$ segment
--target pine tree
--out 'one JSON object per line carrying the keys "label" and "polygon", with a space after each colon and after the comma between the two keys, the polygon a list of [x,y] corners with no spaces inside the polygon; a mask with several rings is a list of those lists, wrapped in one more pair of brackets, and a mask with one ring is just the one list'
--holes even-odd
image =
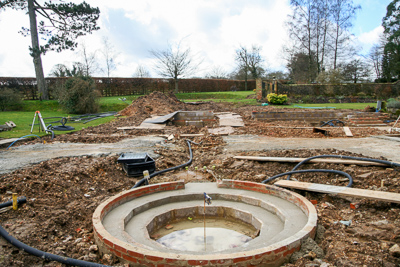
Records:
{"label": "pine tree", "polygon": [[[100,12],[99,8],[94,8],[85,2],[80,4],[70,3],[66,3],[62,1],[49,1],[42,4],[35,0],[0,0],[0,11],[9,8],[26,12],[29,16],[30,24],[28,28],[23,27],[20,32],[25,36],[31,35],[31,41],[30,54],[33,58],[40,100],[48,100],[49,98],[46,82],[44,76],[41,58],[47,51],[53,51],[60,52],[68,49],[73,50],[77,45],[76,39],[80,36],[85,35],[99,29],[97,22]],[[39,35],[46,42],[43,46],[39,44]]]}

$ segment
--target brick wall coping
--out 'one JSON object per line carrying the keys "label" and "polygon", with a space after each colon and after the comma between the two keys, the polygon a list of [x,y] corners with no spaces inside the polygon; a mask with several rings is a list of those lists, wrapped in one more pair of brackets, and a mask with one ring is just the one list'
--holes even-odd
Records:
{"label": "brick wall coping", "polygon": [[317,221],[317,213],[314,206],[305,198],[288,190],[274,186],[251,182],[231,180],[222,180],[217,185],[218,188],[222,188],[246,190],[276,196],[291,202],[300,208],[308,217],[307,222],[303,228],[293,235],[283,240],[268,246],[259,248],[249,251],[244,251],[227,254],[205,254],[201,255],[187,254],[179,255],[174,252],[168,253],[152,250],[142,246],[136,246],[123,241],[116,238],[107,231],[102,224],[103,217],[114,208],[130,200],[159,192],[184,189],[186,184],[182,181],[163,183],[146,186],[122,192],[110,198],[98,206],[93,215],[93,222],[94,236],[99,248],[102,253],[110,253],[120,258],[121,261],[128,263],[132,266],[247,266],[251,264],[255,265],[270,266],[280,266],[283,262],[287,261],[291,254],[300,249],[301,241],[309,237],[314,238]]}

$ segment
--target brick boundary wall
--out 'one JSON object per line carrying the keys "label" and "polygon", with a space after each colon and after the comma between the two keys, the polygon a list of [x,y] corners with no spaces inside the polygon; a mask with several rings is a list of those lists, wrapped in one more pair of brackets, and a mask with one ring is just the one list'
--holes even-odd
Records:
{"label": "brick boundary wall", "polygon": [[301,246],[302,241],[309,237],[314,238],[316,230],[317,220],[317,213],[315,207],[305,198],[298,194],[285,189],[274,186],[251,182],[230,180],[224,180],[218,183],[218,187],[246,190],[273,195],[291,202],[299,207],[308,217],[308,222],[301,230],[294,235],[284,240],[266,247],[244,252],[225,254],[194,255],[167,253],[147,249],[137,244],[135,245],[124,242],[114,237],[106,230],[102,224],[103,217],[114,208],[133,199],[149,194],[165,191],[184,189],[185,185],[183,181],[164,183],[141,187],[122,192],[104,202],[98,206],[93,215],[93,223],[94,237],[97,245],[102,253],[110,253],[118,257],[123,263],[127,263],[131,266],[150,266],[161,267],[184,266],[264,266],[269,267],[276,266],[280,266],[289,260],[290,255],[299,250]]}

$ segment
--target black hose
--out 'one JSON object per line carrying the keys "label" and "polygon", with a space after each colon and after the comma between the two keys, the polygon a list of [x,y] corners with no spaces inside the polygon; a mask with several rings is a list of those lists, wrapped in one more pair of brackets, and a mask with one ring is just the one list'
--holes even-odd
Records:
{"label": "black hose", "polygon": [[400,167],[400,164],[384,160],[365,158],[337,155],[318,155],[320,156],[316,156],[310,157],[302,161],[295,166],[292,170],[292,171],[276,175],[265,180],[261,183],[266,183],[271,181],[277,178],[282,176],[287,175],[287,180],[289,180],[292,174],[300,173],[313,172],[324,172],[335,173],[343,175],[349,178],[349,183],[346,187],[351,187],[353,181],[352,177],[348,174],[342,171],[335,170],[313,169],[300,171],[296,171],[298,167],[307,162],[313,159],[320,158],[335,158],[348,159],[364,161],[371,162],[379,163],[394,167]]}
{"label": "black hose", "polygon": [[[190,140],[186,140],[188,145],[190,155],[190,159],[186,163],[176,166],[169,168],[150,174],[149,179],[153,177],[160,174],[167,172],[184,167],[192,163],[193,157],[193,155],[190,143],[197,144]],[[134,185],[131,189],[133,189],[143,185],[143,184],[147,184],[148,180],[148,179],[144,178],[143,178]]]}
{"label": "black hose", "polygon": [[308,170],[304,170],[292,171],[284,173],[279,174],[271,177],[261,182],[264,183],[264,184],[282,176],[294,174],[299,173],[319,172],[335,173],[338,174],[345,176],[349,179],[349,182],[347,186],[345,187],[351,187],[353,182],[353,180],[351,176],[347,173],[342,171],[335,170],[321,169],[312,169]]}
{"label": "black hose", "polygon": [[331,120],[330,120],[326,122],[325,122],[321,125],[319,126],[322,127],[326,125],[329,125],[334,127],[338,127],[333,123],[341,123],[344,127],[345,123],[343,121],[335,119]]}
{"label": "black hose", "polygon": [[[94,267],[107,266],[101,264],[90,262],[74,259],[53,254],[42,251],[29,246],[23,243],[12,236],[0,225],[0,235],[7,241],[11,244],[20,249],[30,254],[41,258],[47,260],[52,261],[56,261],[68,265],[73,266],[90,267]],[[4,207],[12,205],[12,201],[0,204],[0,206]],[[21,200],[25,199],[25,204],[26,200],[24,196]]]}
{"label": "black hose", "polygon": [[[292,170],[293,171],[295,171],[298,167],[307,162],[313,159],[320,158],[333,158],[348,159],[355,160],[366,161],[384,164],[389,166],[396,167],[400,167],[400,164],[384,160],[374,159],[364,158],[348,156],[336,155],[318,155],[320,156],[316,156],[310,157],[302,161],[295,166]],[[290,173],[287,178],[287,180],[289,180],[291,176]]]}
{"label": "black hose", "polygon": [[[9,201],[4,203],[0,203],[0,209],[6,207],[13,205],[13,201],[11,200]],[[21,197],[17,199],[17,204],[20,205],[26,203],[26,197]]]}

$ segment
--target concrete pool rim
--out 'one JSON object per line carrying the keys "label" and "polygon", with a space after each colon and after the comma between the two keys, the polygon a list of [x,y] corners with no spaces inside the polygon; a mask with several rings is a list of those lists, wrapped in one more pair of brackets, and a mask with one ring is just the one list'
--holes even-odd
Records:
{"label": "concrete pool rim", "polygon": [[146,186],[122,192],[110,198],[98,206],[93,215],[93,222],[94,236],[99,248],[102,253],[110,253],[120,258],[122,262],[126,262],[136,266],[147,266],[151,265],[158,266],[194,266],[198,265],[205,266],[219,265],[221,266],[259,264],[266,266],[278,266],[289,259],[291,254],[299,250],[303,240],[309,237],[314,238],[317,222],[317,213],[314,206],[305,198],[300,195],[288,190],[274,186],[251,182],[231,180],[223,180],[217,183],[217,188],[224,188],[237,189],[257,192],[274,196],[284,199],[292,203],[301,209],[307,217],[307,222],[303,228],[295,234],[281,241],[265,247],[261,247],[253,250],[233,253],[208,254],[196,255],[187,254],[181,255],[174,253],[168,253],[152,250],[124,242],[110,234],[104,227],[101,220],[113,209],[124,203],[143,196],[159,192],[178,190],[185,188],[185,183],[182,181],[163,183]]}

